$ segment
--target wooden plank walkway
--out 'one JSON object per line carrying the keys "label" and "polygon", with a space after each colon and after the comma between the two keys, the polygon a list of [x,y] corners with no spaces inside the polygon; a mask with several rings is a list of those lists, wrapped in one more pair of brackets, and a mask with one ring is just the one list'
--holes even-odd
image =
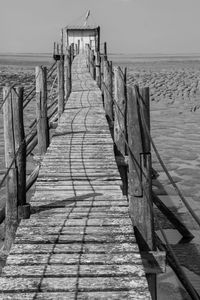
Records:
{"label": "wooden plank walkway", "polygon": [[151,299],[141,259],[128,213],[127,199],[122,195],[120,187],[121,183],[113,152],[113,144],[103,109],[101,92],[87,70],[84,56],[78,55],[73,62],[73,90],[60,120],[54,136],[42,163],[34,195],[31,201],[33,212],[30,219],[21,221],[14,244],[9,255],[0,280],[0,299],[92,299]]}

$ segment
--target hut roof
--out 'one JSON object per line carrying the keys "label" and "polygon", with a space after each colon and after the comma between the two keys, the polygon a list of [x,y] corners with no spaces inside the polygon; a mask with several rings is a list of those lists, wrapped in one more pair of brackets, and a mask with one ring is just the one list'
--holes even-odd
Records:
{"label": "hut roof", "polygon": [[72,23],[66,26],[65,29],[68,30],[93,30],[97,28],[99,28],[98,27],[91,15],[90,10],[88,10],[86,14],[83,15],[76,20]]}
{"label": "hut roof", "polygon": [[65,29],[68,30],[93,30],[97,28],[99,26],[92,25],[94,26],[89,25],[83,26],[85,25],[68,25],[70,26],[66,26]]}

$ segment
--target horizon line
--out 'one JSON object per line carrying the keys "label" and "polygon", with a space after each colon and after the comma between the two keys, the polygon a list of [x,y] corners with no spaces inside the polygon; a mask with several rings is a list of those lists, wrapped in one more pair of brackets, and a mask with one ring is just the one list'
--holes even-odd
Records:
{"label": "horizon line", "polygon": [[[131,52],[127,53],[123,52],[108,52],[108,55],[113,56],[131,56],[135,58],[141,58],[146,57],[146,58],[150,57],[154,58],[159,57],[192,57],[198,57],[200,56],[200,52],[139,52],[141,53],[135,52]],[[23,55],[28,57],[29,56],[36,56],[40,57],[42,56],[50,58],[52,57],[53,59],[53,53],[49,52],[0,52],[0,56],[23,56]]]}
{"label": "horizon line", "polygon": [[[172,56],[185,56],[196,55],[200,55],[200,52],[122,52],[118,51],[120,52],[108,52],[108,55],[133,55],[140,56],[147,55],[151,55]],[[49,52],[13,52],[11,51],[7,52],[3,51],[5,52],[0,52],[0,55],[52,55],[53,57],[53,53]]]}

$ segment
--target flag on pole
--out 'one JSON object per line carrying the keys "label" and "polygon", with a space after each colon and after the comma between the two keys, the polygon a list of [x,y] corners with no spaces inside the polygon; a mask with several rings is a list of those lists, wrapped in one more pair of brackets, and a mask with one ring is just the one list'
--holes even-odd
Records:
{"label": "flag on pole", "polygon": [[89,18],[90,14],[90,10],[89,9],[86,15],[86,20]]}
{"label": "flag on pole", "polygon": [[88,25],[87,24],[87,21],[90,15],[90,10],[88,10],[85,18],[84,26]]}

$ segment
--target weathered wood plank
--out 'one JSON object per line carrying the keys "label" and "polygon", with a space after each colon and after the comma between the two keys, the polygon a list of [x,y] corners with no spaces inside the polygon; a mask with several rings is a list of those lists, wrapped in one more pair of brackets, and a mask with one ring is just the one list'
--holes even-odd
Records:
{"label": "weathered wood plank", "polygon": [[[133,289],[137,289],[141,292],[147,290],[147,285],[145,277],[138,277],[130,278],[129,276],[125,277],[124,278],[112,277],[103,277],[100,281],[98,277],[94,278],[79,278],[79,291],[106,291],[108,290],[119,291],[126,289],[128,290]],[[8,278],[2,277],[0,280],[0,291],[7,291],[10,289],[20,292],[26,289],[28,293],[29,292],[37,292],[37,287],[39,283],[40,278]],[[76,291],[76,278],[65,277],[63,278],[44,278],[41,284],[40,291],[53,291],[57,292],[61,291],[63,292]]]}

